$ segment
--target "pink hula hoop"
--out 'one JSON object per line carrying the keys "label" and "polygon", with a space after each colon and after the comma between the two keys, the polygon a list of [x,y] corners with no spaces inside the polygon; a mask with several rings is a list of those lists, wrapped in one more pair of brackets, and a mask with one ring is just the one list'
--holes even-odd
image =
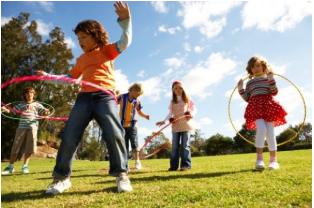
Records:
{"label": "pink hula hoop", "polygon": [[[111,96],[115,101],[117,104],[117,100],[115,96],[110,91],[106,90],[99,86],[89,82],[66,77],[48,76],[27,76],[23,77],[15,78],[14,79],[7,81],[6,82],[1,84],[1,90],[7,86],[14,83],[19,82],[27,81],[44,80],[53,80],[69,82],[77,84],[89,86],[104,92]],[[68,120],[68,118],[66,117],[51,117],[35,115],[32,115],[33,117],[46,119],[55,120]],[[1,105],[5,106],[8,109],[21,114],[24,115],[29,115],[27,114],[23,113],[12,108],[6,105],[2,102],[1,101]]]}
{"label": "pink hula hoop", "polygon": [[[187,115],[183,115],[185,116],[182,116],[176,119],[162,128],[151,137],[147,140],[140,150],[139,153],[141,153],[144,147],[156,136],[163,130],[167,127],[180,119],[185,118],[183,117],[187,117]],[[170,142],[166,142],[166,144],[154,152],[147,156],[146,156],[142,158],[147,158],[151,156],[152,156],[160,151],[166,147],[170,144]]]}

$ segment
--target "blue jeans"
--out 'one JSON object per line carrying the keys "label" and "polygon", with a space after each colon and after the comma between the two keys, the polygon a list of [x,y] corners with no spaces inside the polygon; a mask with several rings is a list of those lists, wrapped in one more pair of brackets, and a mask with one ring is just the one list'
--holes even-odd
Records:
{"label": "blue jeans", "polygon": [[190,131],[186,131],[182,132],[174,132],[172,138],[172,150],[170,160],[170,167],[177,169],[179,167],[179,163],[180,143],[180,139],[181,141],[182,148],[181,157],[181,163],[180,168],[185,167],[189,169],[191,169],[191,159],[190,140]]}
{"label": "blue jeans", "polygon": [[126,150],[129,151],[129,140],[131,144],[132,151],[135,152],[139,151],[141,149],[138,146],[138,140],[137,127],[124,127],[125,133],[125,138],[124,136],[126,146]]}
{"label": "blue jeans", "polygon": [[78,94],[76,101],[73,107],[67,122],[63,133],[61,137],[62,140],[58,151],[55,168],[52,175],[56,178],[61,179],[67,178],[71,175],[73,160],[75,156],[77,148],[82,138],[85,129],[91,120],[94,118],[102,129],[102,138],[106,143],[110,157],[109,156],[110,166],[109,175],[116,176],[122,172],[127,172],[127,154],[124,139],[124,130],[120,123],[120,120],[118,115],[116,103],[111,96],[103,92],[84,92]]}

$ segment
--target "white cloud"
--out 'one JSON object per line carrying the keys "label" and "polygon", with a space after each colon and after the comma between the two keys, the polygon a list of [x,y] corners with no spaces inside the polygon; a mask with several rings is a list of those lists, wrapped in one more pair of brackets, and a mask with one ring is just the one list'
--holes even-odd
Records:
{"label": "white cloud", "polygon": [[44,23],[41,19],[37,19],[39,20],[36,20],[37,26],[37,32],[41,35],[45,36],[49,35],[49,34],[51,31],[53,27],[53,24],[51,23],[47,23],[49,24]]}
{"label": "white cloud", "polygon": [[305,17],[312,14],[312,2],[306,1],[297,1],[299,2],[291,1],[250,1],[245,4],[241,13],[243,21],[242,29],[248,28],[255,27],[260,30],[265,31],[271,30],[280,32],[284,32],[285,30],[293,28],[297,24],[302,21]]}
{"label": "white cloud", "polygon": [[233,34],[237,33],[237,31],[238,33],[240,29],[238,28],[234,29],[230,32]]}
{"label": "white cloud", "polygon": [[173,58],[165,59],[164,62],[165,65],[171,67],[178,68],[185,64],[183,57],[182,59],[176,58],[175,57]]}
{"label": "white cloud", "polygon": [[13,17],[1,17],[1,26],[9,22],[12,18]]}
{"label": "white cloud", "polygon": [[153,77],[151,78],[141,82],[144,90],[144,95],[143,93],[142,97],[147,96],[151,102],[155,102],[159,100],[160,100],[160,95],[162,91],[161,86],[162,86],[161,81],[162,80],[158,77]]}
{"label": "white cloud", "polygon": [[151,3],[155,10],[160,13],[166,13],[168,12],[168,8],[166,7],[165,2],[161,1],[152,1]]}
{"label": "white cloud", "polygon": [[[245,122],[245,120],[241,121],[237,119],[233,121],[232,121],[234,126],[238,132],[239,131],[240,131],[242,127],[242,126]],[[232,131],[236,133],[236,132],[233,127],[231,123],[232,122],[228,122],[228,123],[223,125],[228,131]]]}
{"label": "white cloud", "polygon": [[171,28],[166,28],[166,26],[165,25],[161,25],[161,27],[160,25],[158,29],[161,33],[162,32],[168,33],[167,32],[172,35],[177,33],[176,32],[176,31],[180,31],[181,29],[179,26]]}
{"label": "white cloud", "polygon": [[223,28],[226,24],[226,16],[229,11],[234,7],[241,4],[241,2],[225,2],[227,1],[221,2],[191,2],[185,1],[187,2],[181,2],[183,9],[178,11],[177,15],[183,17],[182,25],[188,29],[194,27],[198,27],[201,33],[210,38],[217,36],[221,32]]}
{"label": "white cloud", "polygon": [[165,72],[160,75],[162,76],[168,76],[174,72],[175,71],[171,68],[169,69]]}
{"label": "white cloud", "polygon": [[121,72],[123,71],[119,70],[115,70],[115,75],[114,73],[116,84],[116,90],[119,90],[120,92],[120,94],[128,92],[128,87],[129,89],[130,84],[126,75]]}
{"label": "white cloud", "polygon": [[160,51],[159,48],[157,51],[150,54],[149,53],[149,57],[157,55]]}
{"label": "white cloud", "polygon": [[[303,111],[303,103],[302,98],[295,87],[293,86],[289,86],[278,90],[280,91],[278,93],[278,95],[274,98],[279,101],[279,102],[285,109],[288,113],[293,111],[297,109],[299,109]],[[307,92],[302,89],[303,88],[298,88],[301,92],[305,100],[307,107],[311,107],[312,105],[312,97],[311,92]]]}
{"label": "white cloud", "polygon": [[144,70],[142,70],[138,72],[137,76],[142,77],[144,77],[146,74]]}
{"label": "white cloud", "polygon": [[47,12],[52,12],[53,10],[53,3],[52,2],[42,1],[38,1],[38,4],[42,6]]}
{"label": "white cloud", "polygon": [[194,49],[195,52],[200,53],[202,52],[203,48],[199,46],[195,46]]}
{"label": "white cloud", "polygon": [[76,44],[75,43],[71,38],[72,37],[65,37],[65,38],[64,42],[67,43],[68,48],[76,48]]}
{"label": "white cloud", "polygon": [[[183,77],[182,81],[186,87],[185,89],[189,95],[193,95],[197,96],[201,98],[205,98],[211,95],[210,88],[211,87],[219,83],[223,79],[227,76],[233,74],[238,63],[228,58],[224,58],[224,55],[221,53],[213,53],[208,57],[206,61],[199,64],[193,69],[185,76]],[[197,80],[197,82],[194,81]]]}
{"label": "white cloud", "polygon": [[202,118],[199,122],[200,125],[208,125],[212,124],[212,120],[209,118]]}
{"label": "white cloud", "polygon": [[184,50],[188,52],[191,51],[190,45],[187,41],[185,44],[184,42],[183,48],[184,46]]}

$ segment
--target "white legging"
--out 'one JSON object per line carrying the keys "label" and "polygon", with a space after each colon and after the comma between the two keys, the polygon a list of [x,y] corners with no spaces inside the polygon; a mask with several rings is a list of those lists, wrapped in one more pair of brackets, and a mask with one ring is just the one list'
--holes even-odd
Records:
{"label": "white legging", "polygon": [[265,137],[266,137],[269,151],[276,151],[277,149],[277,144],[274,133],[274,123],[272,122],[265,122],[265,120],[263,119],[258,119],[255,121],[257,128],[256,139],[255,143],[255,147],[260,148],[264,148]]}

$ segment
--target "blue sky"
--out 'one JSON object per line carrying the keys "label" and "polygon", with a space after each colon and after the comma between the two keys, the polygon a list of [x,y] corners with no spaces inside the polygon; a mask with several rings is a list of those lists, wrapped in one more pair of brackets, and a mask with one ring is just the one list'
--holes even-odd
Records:
{"label": "blue sky", "polygon": [[[194,101],[198,111],[194,118],[194,125],[199,128],[206,138],[218,133],[227,136],[234,137],[236,133],[231,126],[228,115],[228,103],[231,92],[235,87],[239,79],[246,77],[245,67],[248,60],[251,56],[258,54],[266,58],[273,68],[274,72],[291,80],[301,90],[307,105],[307,122],[312,122],[312,2],[300,1],[296,2],[274,1],[252,1],[248,2],[236,1],[206,2],[177,2],[173,1],[159,2],[138,2],[130,1],[129,5],[132,17],[133,29],[133,40],[131,46],[116,59],[115,64],[117,87],[124,94],[130,85],[137,81],[142,82],[145,94],[140,97],[144,107],[142,111],[151,116],[150,122],[138,116],[139,144],[143,145],[146,136],[159,129],[155,124],[165,118],[168,113],[168,108],[171,98],[171,86],[173,81],[181,81],[186,92]],[[72,2],[68,1],[58,2],[9,2],[1,1],[1,26],[24,11],[30,13],[30,20],[36,20],[38,24],[38,31],[45,39],[54,27],[59,27],[64,31],[68,47],[72,48],[75,58],[79,57],[82,53],[73,30],[79,21],[86,19],[94,19],[102,23],[108,32],[111,43],[119,40],[122,31],[116,22],[117,16],[114,11],[113,2]],[[293,125],[302,122],[304,113],[302,100],[296,89],[284,79],[275,76],[279,90],[276,99],[285,107],[289,114],[287,118],[288,124]],[[243,116],[246,104],[239,96],[236,90],[231,103],[231,113],[233,122],[239,130],[244,122]],[[169,127],[163,131],[171,141],[171,128]],[[275,129],[277,135],[289,126],[287,125]]]}

